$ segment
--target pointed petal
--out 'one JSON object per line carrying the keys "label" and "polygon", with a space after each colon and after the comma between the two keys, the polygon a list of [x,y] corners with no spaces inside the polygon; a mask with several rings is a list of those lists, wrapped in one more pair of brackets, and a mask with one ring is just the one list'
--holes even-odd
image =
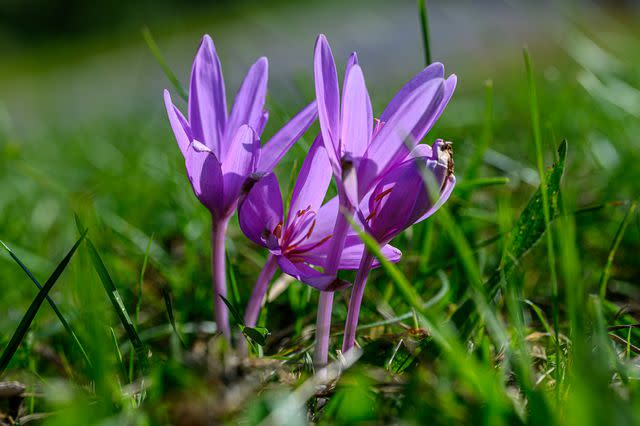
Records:
{"label": "pointed petal", "polygon": [[190,127],[181,112],[173,105],[169,91],[165,89],[164,92],[164,97],[165,105],[170,123],[177,142],[184,157],[186,153],[192,140]]}
{"label": "pointed petal", "polygon": [[436,62],[431,64],[405,84],[389,103],[380,117],[380,121],[387,122],[407,99],[412,92],[423,85],[427,81],[437,78],[441,79],[444,78],[444,65]]}
{"label": "pointed petal", "polygon": [[414,223],[418,223],[426,219],[435,213],[449,198],[452,193],[455,186],[456,180],[455,176],[450,176],[445,183],[444,186],[436,203],[417,219]]}
{"label": "pointed petal", "polygon": [[242,125],[235,134],[228,152],[227,161],[222,163],[222,168],[224,183],[224,203],[225,209],[232,209],[235,202],[240,194],[240,190],[244,181],[251,173],[255,172],[260,148],[259,140],[253,129],[246,125]]}
{"label": "pointed petal", "polygon": [[322,138],[319,134],[307,154],[299,172],[297,180],[293,190],[286,224],[290,224],[293,217],[299,210],[303,210],[309,207],[314,211],[318,212],[324,199],[332,177],[332,173],[327,154],[323,144]]}
{"label": "pointed petal", "polygon": [[314,73],[316,97],[318,104],[318,112],[321,130],[323,138],[334,172],[338,172],[340,164],[339,132],[340,126],[339,120],[340,108],[340,99],[337,72],[331,49],[327,41],[325,36],[321,34],[317,40],[314,53]]}
{"label": "pointed petal", "polygon": [[283,219],[283,205],[282,198],[278,182],[276,177],[272,172],[261,176],[251,176],[246,180],[242,190],[243,194],[240,200],[238,210],[239,225],[245,235],[255,243],[266,247],[270,247],[269,239]]}
{"label": "pointed petal", "polygon": [[308,129],[317,117],[317,105],[315,101],[308,105],[303,109],[286,124],[262,147],[258,169],[260,171],[271,171],[293,145]]}
{"label": "pointed petal", "polygon": [[359,194],[366,194],[376,180],[409,154],[410,150],[406,145],[413,146],[418,142],[415,137],[416,133],[421,131],[426,121],[434,122],[436,114],[439,108],[444,95],[444,81],[440,79],[432,79],[411,93],[403,104],[382,128],[370,144],[364,159],[359,165],[358,176]]}
{"label": "pointed petal", "polygon": [[341,137],[343,151],[355,158],[361,158],[364,154],[369,143],[369,138],[373,128],[373,119],[370,99],[366,86],[363,74],[359,65],[354,64],[349,70],[345,78],[343,91],[342,106]]}
{"label": "pointed petal", "polygon": [[[263,109],[265,102],[267,88],[268,72],[268,62],[265,57],[261,57],[252,66],[249,70],[235,98],[231,113],[225,129],[225,133],[224,141],[229,141],[236,133],[240,126],[245,124],[256,130],[258,129],[263,116]],[[222,146],[223,157],[223,164],[226,160],[226,156],[230,148],[227,146]]]}
{"label": "pointed petal", "polygon": [[212,213],[217,214],[221,213],[222,208],[223,186],[223,181],[221,167],[214,153],[207,146],[195,140],[189,147],[186,153],[185,158],[186,170],[194,192],[196,196]]}
{"label": "pointed petal", "polygon": [[351,284],[333,276],[325,275],[306,264],[301,262],[294,263],[284,256],[280,256],[278,259],[278,263],[282,271],[287,274],[308,285],[321,291],[334,291],[342,289]]}
{"label": "pointed petal", "polygon": [[222,159],[220,147],[226,124],[227,116],[226,97],[223,77],[220,64],[211,36],[205,35],[197,52],[192,69],[189,93],[189,122],[192,128],[193,138],[207,145],[218,158]]}

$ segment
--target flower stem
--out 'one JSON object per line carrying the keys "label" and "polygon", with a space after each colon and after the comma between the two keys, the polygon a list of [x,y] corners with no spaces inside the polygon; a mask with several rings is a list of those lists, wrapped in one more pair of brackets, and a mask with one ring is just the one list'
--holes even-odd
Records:
{"label": "flower stem", "polygon": [[[316,325],[316,338],[314,359],[316,366],[320,367],[325,366],[328,362],[329,341],[331,324],[331,315],[334,295],[333,292],[321,292],[320,294]],[[337,217],[325,267],[324,272],[329,275],[337,275],[338,268],[348,229],[349,224],[344,214],[340,212]]]}
{"label": "flower stem", "polygon": [[277,263],[276,256],[270,254],[267,259],[259,276],[255,284],[250,298],[247,305],[244,316],[245,326],[250,327],[254,327],[257,323],[261,307],[270,282],[274,275],[277,268]]}
{"label": "flower stem", "polygon": [[355,344],[355,336],[358,323],[360,308],[362,301],[366,283],[373,261],[373,257],[369,252],[365,250],[355,279],[350,299],[343,340],[342,352],[347,353]]}
{"label": "flower stem", "polygon": [[221,219],[214,218],[212,222],[212,275],[214,295],[214,312],[216,323],[218,328],[229,342],[231,341],[231,333],[227,308],[220,296],[227,298],[226,274],[225,243],[226,234],[229,218],[225,217]]}

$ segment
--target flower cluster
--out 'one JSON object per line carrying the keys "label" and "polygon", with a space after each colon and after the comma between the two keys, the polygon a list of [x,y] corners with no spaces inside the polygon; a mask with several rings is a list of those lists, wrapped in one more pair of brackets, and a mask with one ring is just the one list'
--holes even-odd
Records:
{"label": "flower cluster", "polygon": [[[244,313],[245,326],[255,326],[270,281],[277,269],[320,291],[316,335],[316,363],[327,363],[333,293],[352,284],[338,278],[338,270],[357,270],[350,301],[343,342],[343,352],[353,348],[362,296],[369,272],[380,264],[367,250],[349,224],[349,217],[381,245],[384,256],[392,262],[400,261],[401,252],[388,243],[402,231],[432,215],[449,197],[455,184],[451,143],[438,139],[432,146],[420,143],[446,107],[456,87],[456,75],[445,78],[443,64],[432,63],[406,84],[394,97],[379,117],[375,120],[363,73],[355,53],[348,57],[341,94],[334,58],[326,38],[320,34],[314,50],[315,101],[299,112],[263,146],[259,140],[269,117],[264,107],[267,88],[268,59],[262,57],[250,68],[228,113],[221,66],[210,36],[204,37],[194,60],[190,82],[187,119],[174,105],[167,90],[164,95],[169,120],[186,164],[187,175],[197,198],[210,211],[212,219],[212,262],[216,321],[221,332],[231,340],[228,313],[221,297],[226,297],[225,238],[228,221],[237,209],[240,228],[249,239],[267,249],[269,254]],[[317,118],[321,129],[302,163],[285,216],[283,197],[273,168]],[[337,186],[337,196],[325,202],[332,178]]]}

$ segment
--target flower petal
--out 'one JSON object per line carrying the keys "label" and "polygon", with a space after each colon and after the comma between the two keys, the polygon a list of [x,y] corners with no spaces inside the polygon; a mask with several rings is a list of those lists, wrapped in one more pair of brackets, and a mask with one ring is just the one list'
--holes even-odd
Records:
{"label": "flower petal", "polygon": [[164,97],[165,105],[170,123],[177,142],[183,156],[186,156],[187,151],[192,140],[190,127],[186,120],[180,111],[173,105],[169,91],[165,89],[164,92]]}
{"label": "flower petal", "polygon": [[264,109],[266,110],[263,110],[262,115],[256,129],[256,134],[261,135],[262,134],[267,123],[268,122],[269,114],[268,110]]}
{"label": "flower petal", "polygon": [[384,175],[389,169],[405,158],[410,151],[406,144],[413,146],[418,142],[414,137],[415,133],[421,131],[424,122],[431,119],[438,110],[444,95],[444,81],[440,79],[432,79],[408,95],[407,99],[377,134],[370,144],[364,159],[359,165],[358,175],[359,195],[366,194],[380,176]]}
{"label": "flower petal", "polygon": [[255,243],[266,247],[270,247],[269,239],[283,219],[283,205],[282,198],[278,182],[276,176],[272,173],[268,173],[260,176],[252,175],[246,180],[242,190],[243,193],[239,203],[238,211],[239,225],[245,235]]}
{"label": "flower petal", "polygon": [[[346,270],[354,270],[359,268],[365,247],[357,235],[353,234],[347,236],[339,265],[339,269]],[[403,253],[398,249],[388,244],[381,248],[382,252],[386,259],[394,263],[398,263]],[[376,259],[373,264],[374,268],[380,266],[380,262]]]}
{"label": "flower petal", "polygon": [[242,125],[237,131],[232,141],[227,157],[227,161],[222,163],[222,170],[224,182],[224,205],[226,210],[233,209],[235,203],[240,194],[240,190],[244,181],[247,176],[256,171],[256,167],[260,150],[260,143],[258,138],[253,129],[246,125]]}
{"label": "flower petal", "polygon": [[259,161],[258,170],[266,172],[272,170],[293,145],[307,130],[317,118],[317,103],[314,101],[305,107],[276,133],[261,149],[261,153]]}
{"label": "flower petal", "polygon": [[222,159],[220,146],[227,120],[226,96],[223,77],[220,64],[211,36],[205,35],[194,60],[191,76],[189,94],[189,122],[191,126],[193,138],[203,143],[210,148],[217,158]]}
{"label": "flower petal", "polygon": [[294,263],[284,256],[280,256],[278,259],[278,264],[283,272],[310,286],[322,291],[334,291],[342,289],[350,285],[350,283],[339,279],[334,276],[326,275],[314,269],[305,263],[299,262]]}
{"label": "flower petal", "polygon": [[357,159],[363,156],[369,143],[369,138],[373,128],[373,120],[371,104],[369,96],[362,71],[358,64],[355,64],[348,69],[345,79],[342,96],[341,145],[342,152],[348,154],[353,158]]}
{"label": "flower petal", "polygon": [[194,192],[197,198],[214,214],[220,214],[222,209],[223,187],[223,178],[220,164],[214,153],[207,146],[195,140],[189,147],[186,153],[185,158],[186,170]]}
{"label": "flower petal", "polygon": [[339,175],[340,157],[339,139],[340,135],[339,131],[340,127],[339,119],[340,109],[340,100],[337,71],[331,49],[327,41],[325,36],[321,34],[317,40],[314,53],[314,73],[316,97],[318,104],[318,112],[321,130],[323,138],[328,155],[335,173]]}
{"label": "flower petal", "polygon": [[[257,131],[262,120],[267,88],[268,74],[268,60],[264,57],[260,57],[251,67],[247,73],[239,90],[235,97],[234,102],[225,131],[224,141],[230,140],[236,133],[240,126],[246,124]],[[226,156],[231,147],[221,145],[223,162],[226,161]],[[259,136],[261,132],[257,132]]]}
{"label": "flower petal", "polygon": [[437,78],[444,79],[444,68],[443,64],[437,62],[431,64],[418,74],[402,87],[389,103],[380,117],[381,121],[385,122],[389,120],[406,100],[411,93],[428,81]]}
{"label": "flower petal", "polygon": [[300,169],[292,194],[287,221],[287,227],[297,212],[309,208],[314,211],[318,212],[325,197],[328,188],[331,181],[332,173],[325,147],[323,146],[322,135],[318,136],[310,148]]}

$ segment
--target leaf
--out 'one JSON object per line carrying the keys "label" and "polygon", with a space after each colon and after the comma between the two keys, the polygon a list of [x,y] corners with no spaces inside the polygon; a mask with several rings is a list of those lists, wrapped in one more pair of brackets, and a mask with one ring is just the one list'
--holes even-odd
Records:
{"label": "leaf", "polygon": [[242,317],[235,307],[231,304],[231,302],[221,295],[219,295],[219,296],[223,301],[229,310],[238,325],[244,326],[244,322]]}
{"label": "leaf", "polygon": [[258,326],[254,327],[248,327],[242,326],[242,333],[254,342],[261,346],[264,346],[268,337],[271,333],[267,328]]}
{"label": "leaf", "polygon": [[[124,328],[128,338],[134,348],[137,357],[144,370],[148,367],[148,363],[147,356],[148,352],[146,347],[141,340],[129,315],[122,301],[122,299],[106,267],[97,250],[89,238],[87,238],[87,245],[93,265],[113,306],[120,321]],[[88,232],[82,225],[78,216],[76,214],[75,218],[77,227],[80,232]]]}
{"label": "leaf", "polygon": [[[524,255],[543,236],[545,229],[545,220],[543,212],[543,203],[541,189],[539,187],[514,225],[507,246],[507,252],[513,258],[518,259]],[[560,145],[558,150],[559,158],[558,162],[549,170],[545,174],[545,181],[547,185],[547,191],[549,203],[549,218],[554,219],[558,210],[557,199],[560,187],[561,179],[563,174],[567,150],[567,143],[565,139]]]}
{"label": "leaf", "polygon": [[[48,294],[46,299],[58,318],[63,327],[67,332],[78,347],[81,353],[88,365],[92,364],[83,346],[71,326],[62,314],[53,300]],[[37,280],[33,274],[21,260],[17,256],[4,242],[0,240],[0,244],[6,249],[9,254],[37,287],[38,289],[42,290],[42,285]]]}
{"label": "leaf", "polygon": [[[542,202],[541,189],[538,188],[514,225],[507,247],[510,258],[493,273],[484,285],[488,298],[494,298],[500,288],[502,275],[507,276],[519,259],[540,240],[546,229],[544,215],[542,211]],[[561,180],[564,171],[567,149],[567,142],[563,141],[558,148],[559,159],[546,174],[547,192],[549,196],[550,219],[554,219],[558,210],[557,203]],[[462,338],[467,339],[478,324],[479,318],[474,301],[469,299],[464,302],[452,315],[451,320],[458,329]]]}
{"label": "leaf", "polygon": [[186,348],[186,345],[180,334],[177,329],[173,310],[173,306],[172,299],[170,291],[167,287],[162,287],[161,290],[170,323],[174,332],[178,338],[183,347]]}
{"label": "leaf", "polygon": [[0,373],[4,372],[9,363],[25,336],[34,318],[42,304],[58,279],[67,266],[81,242],[85,239],[86,232],[85,230],[67,254],[58,265],[34,299],[22,319],[8,344],[5,348],[0,359]]}

